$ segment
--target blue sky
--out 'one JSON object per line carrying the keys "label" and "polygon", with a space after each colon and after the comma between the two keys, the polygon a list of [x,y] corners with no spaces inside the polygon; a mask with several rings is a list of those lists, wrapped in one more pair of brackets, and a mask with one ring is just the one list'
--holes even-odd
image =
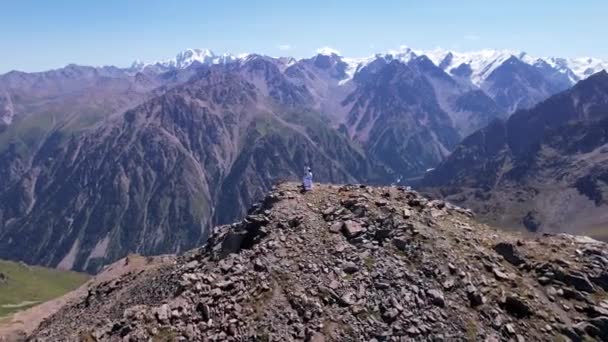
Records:
{"label": "blue sky", "polygon": [[363,56],[407,45],[416,49],[428,49],[439,47],[464,51],[485,48],[507,48],[527,51],[532,55],[608,57],[608,27],[605,23],[608,12],[608,1],[579,0],[523,1],[434,0],[418,1],[398,0],[354,1],[311,0],[303,1],[273,0],[217,0],[213,1],[197,0],[51,0],[3,0],[0,6],[0,73],[13,70],[35,71],[64,66],[69,63],[126,66],[136,59],[151,61],[173,57],[179,51],[192,47],[208,48],[219,53],[257,52],[272,55],[310,56],[317,47],[330,46],[349,56]]}

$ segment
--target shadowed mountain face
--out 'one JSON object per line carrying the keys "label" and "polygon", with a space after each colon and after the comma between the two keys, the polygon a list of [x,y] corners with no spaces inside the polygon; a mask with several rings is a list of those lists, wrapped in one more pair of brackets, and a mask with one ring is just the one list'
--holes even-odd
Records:
{"label": "shadowed mountain face", "polygon": [[449,198],[474,208],[488,219],[513,227],[524,227],[534,231],[562,231],[587,234],[607,238],[608,218],[606,212],[608,201],[608,97],[608,73],[601,72],[579,83],[570,90],[554,96],[530,110],[517,112],[507,122],[497,121],[468,137],[457,147],[452,155],[423,180],[423,184],[433,188]]}
{"label": "shadowed mountain face", "polygon": [[[93,272],[128,253],[155,254],[182,251],[205,242],[212,224],[230,222],[242,215],[248,207],[279,179],[297,179],[305,165],[312,165],[316,181],[339,182],[393,183],[402,179],[417,177],[443,160],[451,152],[463,136],[506,114],[491,96],[478,87],[456,80],[424,56],[404,60],[388,55],[355,67],[336,54],[323,54],[300,60],[253,55],[219,63],[194,62],[186,67],[164,66],[125,69],[71,66],[50,72],[30,74],[14,72],[0,76],[0,257]],[[588,187],[589,181],[581,181],[581,187]]]}

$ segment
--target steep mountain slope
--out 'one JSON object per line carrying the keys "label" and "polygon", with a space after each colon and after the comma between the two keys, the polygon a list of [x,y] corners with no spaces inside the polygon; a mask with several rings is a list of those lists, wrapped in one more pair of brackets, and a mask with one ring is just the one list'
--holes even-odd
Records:
{"label": "steep mountain slope", "polygon": [[71,303],[43,323],[30,338],[37,341],[66,340],[118,341],[123,340],[258,341],[465,340],[600,341],[608,338],[608,272],[608,246],[589,239],[563,235],[535,239],[499,231],[473,221],[470,212],[441,201],[430,201],[413,192],[395,187],[336,186],[320,185],[312,192],[300,194],[297,184],[285,183],[276,188],[240,222],[216,228],[208,245],[186,253],[175,262],[130,273],[90,288],[86,297]]}
{"label": "steep mountain slope", "polygon": [[531,110],[517,112],[505,122],[497,121],[466,138],[446,161],[425,177],[423,185],[437,189],[450,200],[465,204],[491,220],[506,226],[517,227],[525,226],[530,230],[578,232],[607,238],[608,218],[606,214],[608,191],[606,172],[608,164],[608,74],[604,71],[592,76],[578,84],[570,90],[559,94],[541,103]]}
{"label": "steep mountain slope", "polygon": [[344,100],[344,104],[351,108],[346,119],[345,125],[351,136],[365,145],[369,155],[383,162],[395,176],[412,176],[424,171],[424,169],[440,161],[458,141],[458,133],[452,125],[448,114],[443,111],[439,105],[432,86],[424,76],[409,66],[398,61],[377,60],[360,71],[353,80],[357,85],[357,89]]}
{"label": "steep mountain slope", "polygon": [[[246,207],[277,179],[298,175],[305,164],[314,165],[317,178],[343,182],[373,176],[369,163],[358,150],[336,132],[325,127],[318,117],[307,113],[300,102],[307,92],[283,82],[271,63],[253,61],[234,71],[227,71],[222,66],[207,68],[191,81],[139,106],[110,122],[81,136],[71,136],[65,144],[56,144],[54,139],[48,139],[21,180],[0,194],[0,217],[4,226],[0,231],[0,256],[31,262],[95,272],[103,265],[124,256],[130,251],[146,254],[182,251],[206,240],[210,223],[242,214]],[[249,82],[250,72],[260,70],[266,77],[267,92]]]}
{"label": "steep mountain slope", "polygon": [[417,70],[426,77],[432,86],[439,105],[449,116],[460,137],[465,137],[477,129],[485,126],[493,120],[497,118],[504,117],[510,112],[506,111],[482,90],[472,86],[460,83],[438,67],[426,56],[421,56],[410,61],[409,66]]}
{"label": "steep mountain slope", "polygon": [[368,63],[358,65],[354,71],[345,58],[332,53],[327,55],[320,54],[310,59],[303,59],[287,67],[285,73],[293,83],[306,87],[313,96],[313,107],[325,115],[336,129],[347,132],[352,139],[360,143],[365,149],[369,158],[377,160],[391,176],[387,181],[419,175],[443,159],[462,135],[482,126],[501,114],[494,102],[481,91],[459,84],[425,57],[417,57],[412,54],[399,54],[377,57]]}
{"label": "steep mountain slope", "polygon": [[71,135],[76,134],[140,103],[154,95],[154,91],[164,84],[172,81],[154,79],[141,74],[131,74],[122,69],[111,67],[97,68],[73,65],[60,69],[37,73],[11,72],[0,76],[0,140],[0,176],[0,191],[19,179],[45,141],[53,136],[57,140],[63,140]]}
{"label": "steep mountain slope", "polygon": [[527,109],[554,94],[567,89],[572,85],[569,79],[566,75],[555,72],[547,65],[531,65],[527,64],[513,56],[512,56],[491,72],[481,85],[481,89],[494,99],[499,107],[504,108],[508,113],[512,113],[519,109]]}

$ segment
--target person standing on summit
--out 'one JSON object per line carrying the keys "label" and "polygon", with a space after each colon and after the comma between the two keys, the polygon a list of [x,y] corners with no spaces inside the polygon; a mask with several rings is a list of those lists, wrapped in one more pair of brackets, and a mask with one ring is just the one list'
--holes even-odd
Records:
{"label": "person standing on summit", "polygon": [[303,177],[303,191],[311,191],[313,188],[313,175],[310,167],[306,167],[305,169],[305,173]]}

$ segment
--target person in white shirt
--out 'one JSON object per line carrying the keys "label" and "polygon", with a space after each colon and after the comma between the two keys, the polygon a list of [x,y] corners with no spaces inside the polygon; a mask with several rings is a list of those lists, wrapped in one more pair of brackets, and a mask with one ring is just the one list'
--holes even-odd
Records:
{"label": "person in white shirt", "polygon": [[303,179],[303,190],[306,191],[311,191],[313,188],[313,175],[310,167],[306,167],[305,169],[305,173]]}

